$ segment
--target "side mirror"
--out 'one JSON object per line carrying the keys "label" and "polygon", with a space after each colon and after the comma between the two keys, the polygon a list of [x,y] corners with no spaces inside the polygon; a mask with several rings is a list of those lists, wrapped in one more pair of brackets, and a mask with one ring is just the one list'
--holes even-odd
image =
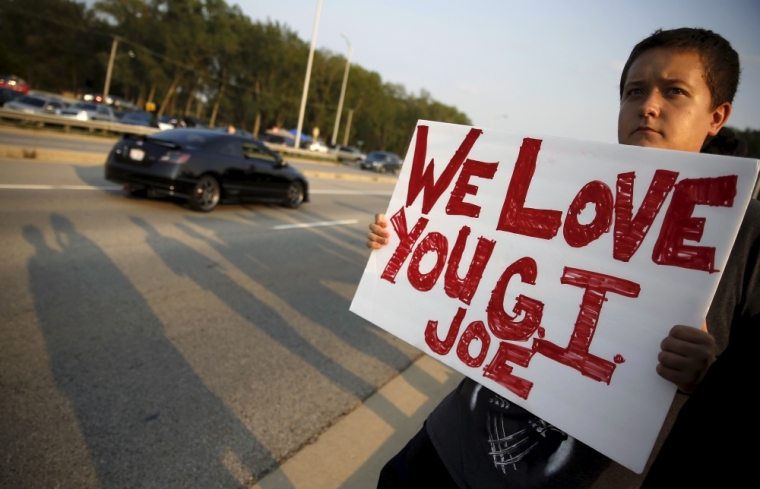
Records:
{"label": "side mirror", "polygon": [[283,167],[287,165],[287,164],[282,157],[282,156],[276,153],[275,154],[275,158],[276,166],[279,167]]}

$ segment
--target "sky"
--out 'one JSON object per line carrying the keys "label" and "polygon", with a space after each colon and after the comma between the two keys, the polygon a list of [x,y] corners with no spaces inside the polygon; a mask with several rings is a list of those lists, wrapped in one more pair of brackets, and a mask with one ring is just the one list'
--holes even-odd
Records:
{"label": "sky", "polygon": [[[354,47],[353,62],[380,74],[384,81],[401,84],[414,93],[427,89],[434,98],[467,114],[476,126],[538,136],[557,136],[616,143],[620,72],[633,45],[659,28],[704,27],[723,35],[740,54],[743,72],[729,126],[760,129],[760,2],[756,0],[687,1],[649,0],[564,1],[442,0],[323,0],[316,47],[345,54],[348,48],[340,33],[345,33]],[[287,25],[306,41],[311,42],[317,0],[229,0],[253,20],[271,20]]]}

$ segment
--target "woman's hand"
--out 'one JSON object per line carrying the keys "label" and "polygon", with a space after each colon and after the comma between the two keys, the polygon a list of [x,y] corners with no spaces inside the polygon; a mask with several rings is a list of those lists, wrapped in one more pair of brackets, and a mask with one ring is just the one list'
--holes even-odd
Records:
{"label": "woman's hand", "polygon": [[687,326],[678,325],[673,327],[668,336],[661,342],[661,351],[658,356],[659,363],[656,369],[660,376],[676,384],[680,390],[686,393],[692,393],[705,375],[709,368],[715,360],[715,341],[704,325],[702,330]]}
{"label": "woman's hand", "polygon": [[368,241],[366,242],[366,246],[371,249],[379,249],[388,243],[390,234],[386,229],[388,225],[386,218],[384,214],[376,214],[374,222],[369,225],[370,232],[367,235]]}

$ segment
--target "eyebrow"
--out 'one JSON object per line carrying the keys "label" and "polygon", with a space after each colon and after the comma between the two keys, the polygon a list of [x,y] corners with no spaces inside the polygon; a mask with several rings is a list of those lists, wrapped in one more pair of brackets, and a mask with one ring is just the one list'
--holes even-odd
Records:
{"label": "eyebrow", "polygon": [[[692,85],[685,80],[680,78],[665,78],[663,79],[658,79],[658,83],[659,82],[663,81],[667,83],[679,83],[688,86]],[[629,79],[625,82],[624,86],[639,84],[646,83],[644,79]]]}

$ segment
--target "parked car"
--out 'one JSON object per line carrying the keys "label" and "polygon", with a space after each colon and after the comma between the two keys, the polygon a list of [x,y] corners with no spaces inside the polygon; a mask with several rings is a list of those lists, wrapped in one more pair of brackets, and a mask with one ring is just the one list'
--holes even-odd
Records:
{"label": "parked car", "polygon": [[318,141],[312,142],[309,146],[309,150],[322,153],[328,153],[329,151],[329,147],[324,144],[324,142],[317,140]]}
{"label": "parked car", "polygon": [[336,145],[331,151],[335,153],[338,160],[342,162],[359,163],[367,157],[358,149],[350,146]]}
{"label": "parked car", "polygon": [[61,114],[63,116],[85,121],[91,120],[95,120],[113,122],[117,122],[117,118],[112,108],[101,104],[88,103],[84,102],[78,102],[80,103],[75,103],[66,108],[62,109]]}
{"label": "parked car", "polygon": [[4,106],[8,102],[15,100],[24,96],[22,92],[14,90],[7,88],[0,88],[0,106]]}
{"label": "parked car", "polygon": [[4,105],[4,108],[16,110],[27,113],[34,114],[51,114],[60,115],[63,108],[65,108],[65,104],[57,100],[48,97],[28,95],[25,95]]}
{"label": "parked car", "polygon": [[373,170],[379,173],[390,173],[397,174],[401,168],[402,162],[399,156],[394,153],[378,151],[375,151],[371,153],[362,161],[361,166],[362,169]]}
{"label": "parked car", "polygon": [[151,113],[145,112],[126,113],[119,121],[120,123],[132,125],[136,125],[148,127],[158,127],[158,125],[152,123],[153,117]]}
{"label": "parked car", "polygon": [[188,199],[191,209],[207,212],[215,208],[220,201],[266,201],[279,203],[295,209],[308,200],[308,183],[303,174],[291,167],[276,153],[267,148],[262,141],[207,129],[176,129],[141,137],[133,136],[124,137],[114,146],[107,159],[105,170],[106,179],[123,185],[126,191],[135,196],[145,196],[150,189],[159,194]]}
{"label": "parked car", "polygon": [[0,88],[5,88],[20,92],[26,95],[30,89],[30,85],[22,79],[14,75],[0,75]]}

